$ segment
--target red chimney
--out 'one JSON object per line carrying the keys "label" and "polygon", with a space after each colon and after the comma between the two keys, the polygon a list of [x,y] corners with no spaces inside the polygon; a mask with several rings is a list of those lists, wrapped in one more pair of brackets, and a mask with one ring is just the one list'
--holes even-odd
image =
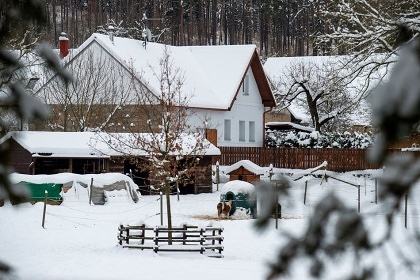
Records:
{"label": "red chimney", "polygon": [[60,35],[59,39],[60,49],[60,58],[63,58],[67,56],[69,52],[68,49],[68,41],[67,34],[63,32]]}

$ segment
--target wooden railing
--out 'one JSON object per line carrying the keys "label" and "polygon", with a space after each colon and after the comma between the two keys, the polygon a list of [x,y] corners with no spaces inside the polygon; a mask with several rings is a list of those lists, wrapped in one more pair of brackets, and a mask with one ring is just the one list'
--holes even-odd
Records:
{"label": "wooden railing", "polygon": [[[174,227],[170,229],[166,227],[160,226],[152,228],[144,225],[132,226],[126,226],[120,225],[118,238],[119,244],[123,246],[123,248],[140,249],[152,249],[155,253],[162,252],[200,252],[200,253],[210,257],[222,257],[221,253],[224,249],[222,243],[223,239],[222,233],[224,228],[217,228],[211,227],[199,228],[196,226],[189,226],[185,225],[181,227]],[[124,241],[127,245],[122,245]],[[170,233],[171,238],[168,237]]]}
{"label": "wooden railing", "polygon": [[[220,165],[231,165],[241,160],[249,160],[262,167],[268,166],[272,163],[274,167],[280,168],[303,169],[313,168],[320,165],[326,160],[328,163],[328,170],[342,172],[357,170],[374,169],[381,167],[370,163],[366,159],[369,150],[365,149],[324,148],[277,148],[255,147],[219,147],[221,154],[219,161]],[[400,149],[389,150],[389,153],[401,153]],[[420,158],[420,152],[414,152],[415,156]]]}

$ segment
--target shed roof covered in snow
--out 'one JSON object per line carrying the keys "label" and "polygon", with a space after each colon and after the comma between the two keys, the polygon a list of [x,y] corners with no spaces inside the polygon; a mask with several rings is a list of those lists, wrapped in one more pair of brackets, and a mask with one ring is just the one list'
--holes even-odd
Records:
{"label": "shed roof covered in snow", "polygon": [[277,130],[286,131],[292,130],[296,131],[313,132],[315,129],[311,127],[308,127],[304,126],[291,122],[266,122],[265,126],[266,126],[267,129]]}
{"label": "shed roof covered in snow", "polygon": [[249,160],[241,160],[230,166],[225,169],[225,173],[228,174],[242,167],[249,171],[250,172],[256,175],[260,175],[264,174],[264,170],[261,167]]}
{"label": "shed roof covered in snow", "polygon": [[157,43],[149,42],[144,46],[143,41],[128,38],[114,37],[113,41],[106,35],[94,33],[74,52],[66,57],[64,61],[69,62],[75,59],[87,49],[95,44],[104,50],[127,69],[134,70],[140,80],[150,91],[159,96],[160,92],[160,82],[157,74],[161,72],[161,61],[166,51],[175,68],[179,69],[185,78],[182,88],[182,92],[189,99],[188,106],[194,108],[200,108],[220,110],[229,110],[233,103],[249,67],[253,70],[263,103],[267,107],[272,107],[276,105],[274,96],[257,53],[255,45],[204,46],[171,46]]}
{"label": "shed roof covered in snow", "polygon": [[[31,153],[33,157],[61,157],[65,158],[69,157],[76,158],[88,158],[97,157],[106,158],[112,156],[118,156],[130,154],[136,156],[148,156],[143,149],[127,148],[123,152],[120,146],[116,149],[111,148],[113,144],[112,140],[119,140],[124,139],[128,141],[134,141],[138,135],[127,133],[111,133],[79,132],[55,132],[33,131],[19,131],[17,132],[10,132],[0,140],[0,144],[10,139],[14,139],[18,144]],[[197,151],[197,155],[220,155],[220,150],[204,138],[204,148]],[[182,140],[183,154],[191,154],[191,148],[196,140],[192,135],[185,135]],[[146,138],[149,134],[138,134]]]}

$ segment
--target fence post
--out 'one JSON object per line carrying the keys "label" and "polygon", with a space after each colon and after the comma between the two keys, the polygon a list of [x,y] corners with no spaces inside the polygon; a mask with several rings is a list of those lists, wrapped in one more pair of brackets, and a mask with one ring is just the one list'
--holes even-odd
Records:
{"label": "fence post", "polygon": [[358,186],[358,213],[360,213],[360,183]]}
{"label": "fence post", "polygon": [[308,181],[306,179],[305,183],[304,198],[304,205],[306,205],[306,201],[307,189],[307,185]]}
{"label": "fence post", "polygon": [[161,191],[160,194],[160,214],[161,222],[161,226],[163,226],[163,195]]}
{"label": "fence post", "polygon": [[220,172],[219,165],[219,161],[217,161],[216,164],[216,177],[217,191],[219,190],[220,176],[219,170]]}
{"label": "fence post", "polygon": [[180,194],[179,189],[179,184],[178,177],[176,181],[177,195],[177,201],[181,200],[180,199],[179,194]]}
{"label": "fence post", "polygon": [[91,205],[92,197],[93,182],[93,178],[91,178],[90,190],[89,197],[89,205]]}
{"label": "fence post", "polygon": [[183,243],[181,244],[185,245],[186,244],[187,234],[187,226],[185,223],[183,226]]}
{"label": "fence post", "polygon": [[407,230],[407,219],[408,215],[407,212],[408,198],[408,194],[406,194],[405,197],[405,227]]}
{"label": "fence post", "polygon": [[269,177],[270,183],[272,181],[272,177],[274,174],[273,168],[273,164],[271,163],[270,162],[269,169]]}
{"label": "fence post", "polygon": [[130,228],[129,224],[128,226],[127,224],[126,231],[126,236],[127,240],[126,238],[126,243],[129,244],[129,240],[130,232],[129,234]]}
{"label": "fence post", "polygon": [[119,244],[122,245],[122,239],[123,235],[122,234],[123,230],[123,226],[121,223],[119,226]]}
{"label": "fence post", "polygon": [[48,191],[46,190],[45,189],[44,205],[43,212],[42,227],[45,228],[44,226],[45,222],[46,208],[47,201],[48,197]]}

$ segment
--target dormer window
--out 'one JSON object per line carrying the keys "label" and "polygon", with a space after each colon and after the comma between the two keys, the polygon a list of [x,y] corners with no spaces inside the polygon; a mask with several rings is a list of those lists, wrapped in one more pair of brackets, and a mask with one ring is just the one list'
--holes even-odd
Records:
{"label": "dormer window", "polygon": [[242,86],[242,89],[243,95],[249,95],[249,75],[246,75],[244,78]]}

